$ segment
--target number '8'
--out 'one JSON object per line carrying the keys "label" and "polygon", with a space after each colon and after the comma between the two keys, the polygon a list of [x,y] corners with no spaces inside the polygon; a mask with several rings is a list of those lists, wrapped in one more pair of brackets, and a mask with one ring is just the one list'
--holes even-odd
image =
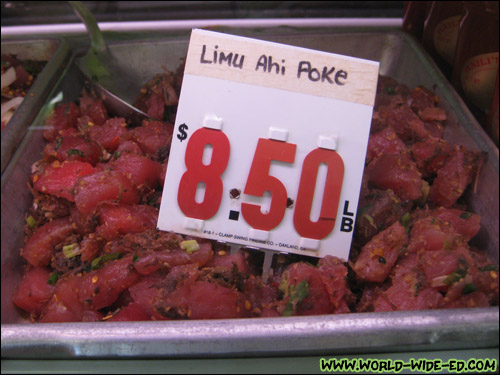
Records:
{"label": "number '8'", "polygon": [[[210,219],[217,213],[222,199],[223,191],[223,184],[221,177],[227,166],[230,154],[230,143],[226,135],[220,130],[201,128],[192,134],[187,145],[185,156],[186,170],[180,180],[178,194],[178,203],[181,210],[186,216],[202,220]],[[321,239],[329,235],[334,228],[344,173],[344,163],[339,154],[333,150],[317,148],[306,154],[302,167],[297,197],[296,196],[293,221],[295,229],[300,236],[308,238]],[[244,194],[262,197],[266,191],[271,192],[272,196],[269,212],[263,214],[259,205],[242,203],[241,212],[244,219],[252,227],[259,230],[270,231],[281,223],[285,213],[287,200],[287,190],[279,179],[268,174],[272,160],[288,163],[294,163],[297,145],[291,143],[259,138],[244,190]],[[321,164],[327,165],[327,172],[319,219],[313,222],[310,218],[317,174]],[[205,183],[205,194],[202,203],[195,202],[196,191],[199,183]],[[212,154],[210,164],[203,164],[203,153],[206,145],[212,145]]]}

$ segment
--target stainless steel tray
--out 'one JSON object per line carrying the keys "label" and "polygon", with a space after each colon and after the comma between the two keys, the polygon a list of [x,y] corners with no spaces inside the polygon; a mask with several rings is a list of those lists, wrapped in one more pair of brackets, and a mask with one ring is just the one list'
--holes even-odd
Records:
{"label": "stainless steel tray", "polygon": [[68,43],[64,40],[60,38],[46,38],[44,39],[10,39],[2,40],[1,44],[2,54],[13,54],[22,60],[28,59],[38,61],[46,61],[47,63],[36,79],[23,101],[3,131],[1,137],[1,171],[3,172],[15,150],[25,133],[27,128],[37,115],[41,107],[45,102],[51,89],[64,69],[64,65],[71,57]]}
{"label": "stainless steel tray", "polygon": [[[269,318],[202,321],[169,321],[159,322],[26,324],[12,304],[11,295],[21,276],[23,261],[18,254],[23,242],[24,211],[31,203],[31,195],[26,187],[29,177],[31,164],[38,159],[43,143],[41,127],[44,115],[40,114],[35,120],[2,177],[2,358],[186,357],[271,356],[283,354],[323,354],[358,353],[498,347],[499,307],[486,308],[330,315],[303,317]],[[272,30],[238,32],[226,28],[226,32],[380,61],[382,74],[387,74],[412,87],[421,84],[434,89],[442,100],[441,105],[449,114],[445,139],[488,152],[488,160],[482,171],[475,192],[470,189],[467,198],[473,211],[481,215],[483,221],[481,230],[473,244],[485,250],[498,265],[498,150],[481,128],[445,79],[415,41],[406,35],[397,31],[379,32],[341,33],[323,29],[290,33],[278,33]],[[117,43],[110,46],[136,78],[145,81],[165,67],[175,69],[185,56],[188,44],[188,34],[182,36],[153,41]],[[76,100],[84,83],[72,64],[51,94],[51,99],[61,93],[64,101]]]}

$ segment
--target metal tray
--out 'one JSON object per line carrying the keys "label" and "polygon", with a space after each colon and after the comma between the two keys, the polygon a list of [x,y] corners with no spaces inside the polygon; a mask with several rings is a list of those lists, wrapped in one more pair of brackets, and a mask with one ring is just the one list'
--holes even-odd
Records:
{"label": "metal tray", "polygon": [[1,171],[3,172],[15,150],[25,133],[27,129],[38,113],[41,107],[45,102],[51,89],[64,69],[64,66],[71,56],[68,43],[64,40],[60,38],[48,38],[44,39],[10,39],[2,40],[1,44],[2,54],[13,54],[22,60],[28,59],[38,61],[47,61],[47,63],[36,79],[19,107],[3,131],[1,137]]}
{"label": "metal tray", "polygon": [[[390,352],[421,350],[438,350],[495,347],[499,344],[499,307],[482,308],[331,315],[300,317],[191,321],[26,324],[11,302],[11,296],[21,277],[21,271],[24,262],[18,254],[23,244],[24,211],[31,203],[31,195],[26,185],[29,180],[31,164],[38,159],[43,145],[41,126],[44,116],[42,112],[35,120],[2,177],[2,295],[2,358],[102,358],[155,357],[159,358],[260,356]],[[380,61],[382,74],[387,74],[412,87],[421,84],[434,89],[442,100],[441,105],[449,114],[445,139],[488,152],[488,160],[482,171],[475,192],[470,188],[466,195],[472,209],[482,217],[482,229],[474,240],[474,245],[485,250],[498,265],[498,193],[499,189],[498,150],[475,120],[459,97],[414,39],[398,31],[347,33],[319,30],[285,33],[266,30],[239,32],[227,29],[231,33]],[[117,43],[110,46],[136,78],[145,81],[165,67],[175,69],[186,55],[189,34],[153,41],[144,41]],[[51,95],[51,99],[62,93],[63,102],[78,99],[83,82],[75,66],[70,65]]]}

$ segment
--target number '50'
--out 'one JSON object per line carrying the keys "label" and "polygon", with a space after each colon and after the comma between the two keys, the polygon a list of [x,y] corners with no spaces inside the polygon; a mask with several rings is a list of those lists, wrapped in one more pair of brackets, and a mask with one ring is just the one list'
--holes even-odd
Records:
{"label": "number '50'", "polygon": [[[180,179],[178,194],[178,203],[181,210],[186,216],[202,220],[206,220],[214,216],[218,210],[223,196],[223,183],[221,176],[228,164],[230,153],[230,143],[227,137],[222,131],[205,128],[201,128],[192,134],[187,145],[185,156],[186,171]],[[334,150],[316,148],[306,155],[302,167],[297,197],[296,196],[293,221],[295,229],[300,236],[308,238],[319,239],[326,237],[334,228],[344,172],[343,160]],[[244,194],[262,197],[266,191],[271,192],[272,196],[269,212],[263,214],[259,205],[242,203],[241,212],[244,219],[252,228],[269,231],[279,225],[285,214],[288,194],[284,185],[278,178],[269,175],[270,165],[273,160],[288,163],[295,163],[296,144],[260,138],[257,145],[244,190]],[[315,184],[320,164],[327,165],[327,172],[319,219],[314,222],[310,220]],[[212,153],[210,164],[206,165],[202,162],[205,145],[212,145]],[[205,194],[202,202],[198,203],[195,199],[198,183],[205,183]]]}

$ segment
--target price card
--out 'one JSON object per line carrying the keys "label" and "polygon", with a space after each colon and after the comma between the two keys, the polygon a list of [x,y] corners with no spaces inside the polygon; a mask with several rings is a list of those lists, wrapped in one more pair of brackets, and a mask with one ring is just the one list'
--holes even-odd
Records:
{"label": "price card", "polygon": [[192,30],[157,228],[252,247],[319,257],[330,254],[348,260],[361,183],[378,76],[379,63],[328,53],[201,30]]}

